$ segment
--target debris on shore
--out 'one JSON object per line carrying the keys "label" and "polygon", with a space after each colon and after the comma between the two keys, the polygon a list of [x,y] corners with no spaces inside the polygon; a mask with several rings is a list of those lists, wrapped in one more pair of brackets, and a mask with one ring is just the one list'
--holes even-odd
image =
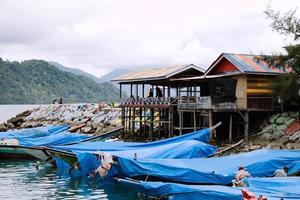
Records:
{"label": "debris on shore", "polygon": [[108,106],[100,106],[97,104],[54,104],[48,105],[40,106],[31,110],[26,111],[6,121],[6,123],[0,124],[0,131],[5,131],[13,129],[28,128],[50,125],[66,124],[70,125],[69,132],[79,132],[89,134],[101,134],[117,127],[121,125],[121,110],[117,108],[112,108]]}
{"label": "debris on shore", "polygon": [[241,151],[250,151],[263,148],[282,149],[300,149],[300,127],[299,112],[286,112],[284,113],[279,113],[272,116],[268,122],[267,126],[266,126],[258,133],[252,136],[247,144],[243,145]]}

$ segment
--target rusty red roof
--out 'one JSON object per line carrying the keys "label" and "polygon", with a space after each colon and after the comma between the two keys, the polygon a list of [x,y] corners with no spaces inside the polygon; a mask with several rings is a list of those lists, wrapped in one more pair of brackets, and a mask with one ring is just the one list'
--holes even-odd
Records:
{"label": "rusty red roof", "polygon": [[167,67],[155,68],[148,69],[137,71],[131,72],[114,79],[114,80],[111,81],[122,82],[132,82],[139,81],[156,80],[160,80],[169,78],[187,70],[192,69],[196,70],[203,74],[204,74],[205,70],[195,65],[191,64],[188,65],[176,65]]}

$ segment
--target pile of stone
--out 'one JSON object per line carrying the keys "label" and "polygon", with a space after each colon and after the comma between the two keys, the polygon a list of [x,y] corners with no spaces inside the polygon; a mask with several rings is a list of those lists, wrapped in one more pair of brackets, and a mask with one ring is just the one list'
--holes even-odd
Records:
{"label": "pile of stone", "polygon": [[263,148],[282,149],[300,149],[300,129],[299,112],[287,112],[285,113],[281,113],[273,115],[268,122],[268,125],[263,128],[262,131],[257,134],[253,135],[249,142],[243,146],[243,148],[239,151],[249,151]]}
{"label": "pile of stone", "polygon": [[269,125],[263,128],[263,129],[260,133],[264,138],[268,140],[273,139],[277,139],[281,137],[285,136],[286,131],[291,124],[296,120],[299,118],[299,114],[296,112],[285,112],[287,113],[282,113],[276,114],[271,117],[269,121]]}
{"label": "pile of stone", "polygon": [[7,129],[24,128],[28,128],[48,125],[67,124],[71,126],[69,130],[72,132],[78,132],[92,134],[100,134],[112,129],[116,127],[121,125],[121,110],[117,108],[112,108],[106,105],[101,107],[97,104],[52,104],[54,105],[41,106],[29,111],[24,112],[9,120],[1,126],[5,127]]}

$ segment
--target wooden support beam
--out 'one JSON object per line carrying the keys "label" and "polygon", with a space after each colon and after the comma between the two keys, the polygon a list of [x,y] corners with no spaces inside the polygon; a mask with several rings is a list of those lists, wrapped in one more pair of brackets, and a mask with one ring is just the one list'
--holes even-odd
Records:
{"label": "wooden support beam", "polygon": [[128,114],[128,108],[124,108],[125,110],[125,118],[124,116],[125,122],[125,124],[124,131],[125,129],[124,133],[125,131],[125,136],[127,136],[128,132],[127,118]]}
{"label": "wooden support beam", "polygon": [[143,126],[142,119],[143,121],[142,110],[144,108],[139,108],[139,118],[140,122],[139,125],[140,123],[139,133],[139,137],[143,136],[142,135],[142,129],[143,131],[142,126]]}
{"label": "wooden support beam", "polygon": [[128,116],[128,131],[132,130],[131,129],[131,113],[132,115],[131,110],[133,109],[129,108],[128,111],[129,111]]}
{"label": "wooden support beam", "polygon": [[230,113],[229,124],[229,143],[232,143],[232,113]]}
{"label": "wooden support beam", "polygon": [[122,108],[121,111],[121,120],[122,122],[121,123],[124,128],[125,126],[125,108]]}
{"label": "wooden support beam", "polygon": [[122,97],[122,84],[120,82],[119,89],[119,96],[121,100]]}
{"label": "wooden support beam", "polygon": [[131,123],[132,121],[132,136],[134,136],[135,132],[135,118],[136,108],[133,108],[132,119]]}
{"label": "wooden support beam", "polygon": [[150,133],[149,137],[152,139],[153,138],[154,128],[154,109],[152,108],[150,108]]}
{"label": "wooden support beam", "polygon": [[249,124],[249,114],[247,110],[245,113],[244,119],[245,117],[244,130],[244,141],[247,142],[248,142],[248,138]]}
{"label": "wooden support beam", "polygon": [[145,95],[145,84],[142,84],[142,96],[144,99]]}
{"label": "wooden support beam", "polygon": [[193,112],[193,116],[194,126],[194,131],[198,130],[197,129],[196,118],[196,111],[194,108]]}
{"label": "wooden support beam", "polygon": [[139,94],[138,89],[138,84],[136,84],[136,90],[135,94],[136,92],[136,96],[137,98]]}
{"label": "wooden support beam", "polygon": [[130,98],[132,96],[133,92],[133,84],[130,84]]}
{"label": "wooden support beam", "polygon": [[181,110],[179,110],[179,135],[182,135],[182,131],[183,119],[183,111]]}
{"label": "wooden support beam", "polygon": [[[209,117],[208,122],[209,120],[209,127],[212,127],[213,125],[213,120],[212,111],[210,108],[209,112],[209,116],[207,117]],[[210,140],[213,140],[214,138],[214,131],[211,131],[210,136]]]}

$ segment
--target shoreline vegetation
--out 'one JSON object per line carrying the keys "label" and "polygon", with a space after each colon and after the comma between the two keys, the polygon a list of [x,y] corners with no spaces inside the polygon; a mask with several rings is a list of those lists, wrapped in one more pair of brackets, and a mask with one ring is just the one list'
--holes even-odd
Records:
{"label": "shoreline vegetation", "polygon": [[[69,131],[79,133],[100,135],[106,132],[121,126],[121,110],[118,108],[113,108],[106,105],[101,107],[97,104],[55,104],[40,106],[23,112],[8,120],[0,125],[0,132],[16,129],[29,128],[50,125],[55,125],[66,124],[70,125]],[[250,136],[249,142],[245,142],[238,146],[226,152],[226,154],[246,152],[263,148],[280,149],[300,149],[300,126],[299,113],[295,112],[287,112],[273,115],[266,121],[264,126],[260,132]],[[220,150],[229,146],[225,144],[219,146]],[[132,142],[138,139],[136,138],[131,138]]]}

